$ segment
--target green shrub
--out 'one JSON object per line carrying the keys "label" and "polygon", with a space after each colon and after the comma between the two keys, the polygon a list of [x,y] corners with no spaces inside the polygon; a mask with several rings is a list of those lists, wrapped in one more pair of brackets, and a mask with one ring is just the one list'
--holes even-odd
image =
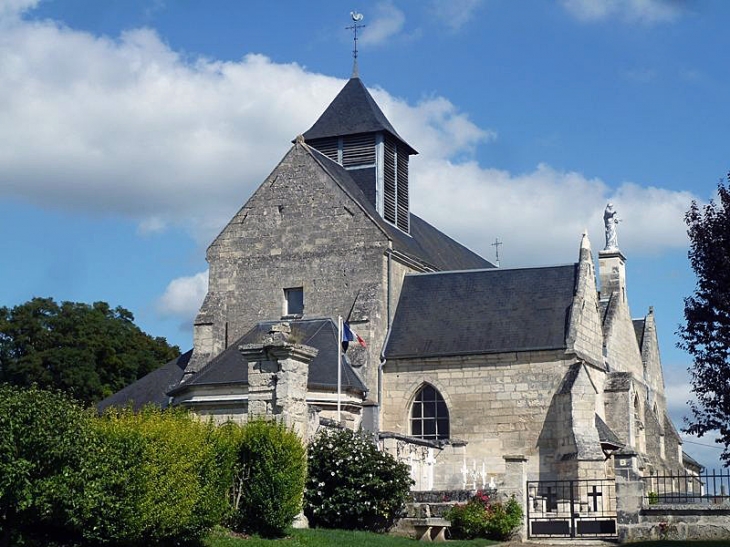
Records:
{"label": "green shrub", "polygon": [[35,388],[24,389],[0,385],[0,545],[19,544],[33,537],[42,542],[44,537],[72,541],[80,535],[79,521],[74,516],[74,508],[81,503],[84,495],[83,473],[87,470],[90,449],[94,444],[89,414],[67,397],[59,393],[45,391]]}
{"label": "green shrub", "polygon": [[149,408],[137,414],[125,409],[99,417],[62,395],[33,388],[28,389],[0,386],[0,545],[118,545],[122,546],[183,544],[198,541],[227,515],[228,507],[226,495],[231,485],[236,452],[228,440],[232,434],[229,428],[221,431],[180,409],[161,411]]}
{"label": "green shrub", "polygon": [[372,437],[366,433],[347,430],[325,430],[312,441],[309,447],[309,476],[305,493],[305,513],[311,525],[332,528],[384,531],[390,528],[402,513],[412,484],[409,466],[396,461],[392,456],[379,450]]}
{"label": "green shrub", "polygon": [[486,524],[486,536],[491,539],[502,540],[509,539],[522,523],[523,510],[513,495],[506,503],[499,502],[495,502],[490,505],[488,512]]}
{"label": "green shrub", "polygon": [[250,422],[244,427],[238,458],[239,493],[233,495],[241,501],[231,521],[235,530],[259,534],[265,537],[273,537],[282,536],[302,508],[303,489],[306,476],[306,453],[301,441],[295,433],[280,422],[263,420],[258,419]]}
{"label": "green shrub", "polygon": [[445,517],[451,521],[450,529],[453,537],[463,539],[472,539],[480,537],[497,540],[507,540],[522,523],[523,510],[513,495],[506,503],[492,501],[488,495],[479,491],[465,504],[457,505],[448,511]]}
{"label": "green shrub", "polygon": [[227,514],[226,494],[232,479],[232,468],[218,442],[218,437],[212,424],[202,422],[182,409],[168,409],[163,411],[150,407],[136,414],[128,410],[107,413],[95,423],[101,440],[98,460],[89,479],[89,497],[85,515],[85,539],[97,543],[118,543],[128,545],[157,545],[198,541]]}

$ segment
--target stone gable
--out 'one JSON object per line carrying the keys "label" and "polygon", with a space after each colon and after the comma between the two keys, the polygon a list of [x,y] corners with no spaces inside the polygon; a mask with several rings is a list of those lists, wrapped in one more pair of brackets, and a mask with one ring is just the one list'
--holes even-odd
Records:
{"label": "stone gable", "polygon": [[[208,249],[209,275],[208,296],[196,320],[196,363],[203,363],[221,351],[258,322],[285,315],[284,289],[302,287],[304,294],[304,317],[345,317],[356,302],[353,320],[358,321],[358,333],[371,343],[383,338],[385,311],[381,271],[388,240],[373,222],[316,161],[306,145],[296,143],[277,167],[223,230]],[[203,333],[208,333],[209,341],[202,339]]]}

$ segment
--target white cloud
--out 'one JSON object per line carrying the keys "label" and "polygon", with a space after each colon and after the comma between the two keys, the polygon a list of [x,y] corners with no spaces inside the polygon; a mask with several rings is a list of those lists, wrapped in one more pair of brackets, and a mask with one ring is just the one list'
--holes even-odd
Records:
{"label": "white cloud", "polygon": [[168,285],[163,295],[158,299],[157,306],[158,312],[164,316],[174,316],[186,319],[192,319],[199,309],[207,292],[208,286],[208,271],[204,271],[188,277],[182,277],[172,280]]}
{"label": "white cloud", "polygon": [[3,20],[14,19],[21,14],[36,7],[41,0],[0,0],[0,24]]}
{"label": "white cloud", "polygon": [[681,3],[674,0],[561,0],[562,4],[569,13],[579,20],[587,22],[592,22],[616,18],[632,23],[653,24],[671,22],[677,19],[681,14],[682,10]]}
{"label": "white cloud", "polygon": [[[277,64],[260,55],[249,55],[237,62],[182,58],[149,29],[132,30],[115,39],[98,37],[50,23],[17,21],[0,32],[0,190],[0,196],[18,196],[42,206],[125,216],[138,221],[140,234],[153,234],[170,225],[184,226],[202,243],[208,243],[279,161],[295,135],[308,129],[345,82],[308,71],[295,64]],[[374,96],[401,135],[421,153],[412,159],[413,210],[485,256],[494,256],[490,243],[498,236],[503,242],[503,265],[519,265],[514,256],[532,264],[574,261],[582,229],[589,227],[595,248],[602,247],[602,211],[608,199],[614,201],[623,220],[619,234],[621,249],[657,252],[686,245],[683,217],[692,195],[626,183],[613,192],[605,182],[580,173],[556,170],[544,164],[527,173],[514,174],[477,165],[473,151],[497,138],[496,131],[479,127],[444,97],[427,97],[413,106],[379,89],[373,89]]]}
{"label": "white cloud", "polygon": [[559,171],[542,164],[531,172],[517,175],[505,171],[484,168],[473,162],[455,163],[416,157],[412,162],[414,187],[411,193],[415,212],[486,257],[493,257],[494,251],[490,244],[498,237],[504,244],[500,250],[502,266],[515,266],[562,263],[576,260],[581,234],[587,228],[595,251],[602,249],[605,242],[602,217],[606,202],[612,201],[623,221],[619,226],[619,244],[624,253],[655,253],[687,247],[686,232],[682,219],[693,197],[689,193],[642,187],[626,182],[614,191],[603,181],[574,172]]}
{"label": "white cloud", "polygon": [[431,0],[430,4],[431,10],[437,21],[444,24],[453,31],[457,31],[474,18],[477,11],[483,4],[483,0]]}
{"label": "white cloud", "polygon": [[386,0],[378,3],[375,7],[375,16],[371,22],[365,22],[366,26],[363,30],[359,40],[362,45],[379,45],[398,35],[403,29],[405,22],[405,14],[395,6],[390,0]]}

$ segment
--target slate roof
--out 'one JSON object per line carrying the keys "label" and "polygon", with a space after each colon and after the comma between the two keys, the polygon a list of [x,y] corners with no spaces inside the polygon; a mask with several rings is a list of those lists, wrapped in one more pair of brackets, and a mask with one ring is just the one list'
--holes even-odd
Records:
{"label": "slate roof", "polygon": [[97,405],[97,410],[101,412],[109,407],[123,407],[130,404],[133,410],[137,411],[147,404],[152,404],[164,409],[169,405],[169,397],[166,392],[178,384],[182,378],[184,370],[189,362],[193,350],[192,349],[178,357],[114,394],[101,401]]}
{"label": "slate roof", "polygon": [[408,147],[410,154],[417,154],[416,150],[400,137],[383,113],[362,82],[358,77],[352,77],[311,128],[303,134],[305,141],[310,141],[315,139],[384,131],[395,137]]}
{"label": "slate roof", "polygon": [[622,392],[629,391],[631,384],[632,374],[627,372],[611,372],[607,375],[604,387],[604,392]]}
{"label": "slate roof", "polygon": [[611,445],[617,448],[625,446],[625,445],[603,420],[596,413],[595,418],[595,426],[598,432],[600,442],[603,444]]}
{"label": "slate roof", "polygon": [[633,319],[632,322],[635,334],[640,351],[643,349],[643,343],[645,324],[645,319],[641,318],[642,319]]}
{"label": "slate roof", "polygon": [[366,212],[393,243],[393,249],[402,253],[433,270],[459,270],[493,268],[493,264],[483,258],[443,233],[416,215],[410,213],[410,235],[404,232],[383,219],[349,172],[339,164],[312,147],[307,147],[313,157],[330,175]]}
{"label": "slate roof", "polygon": [[384,353],[388,359],[556,349],[566,348],[569,313],[572,304],[578,273],[578,264],[560,266],[516,269],[494,269],[406,275],[404,281],[398,305]]}
{"label": "slate roof", "polygon": [[690,456],[685,452],[683,452],[683,456],[682,460],[685,467],[690,466],[688,467],[693,467],[701,471],[706,468],[696,460]]}
{"label": "slate roof", "polygon": [[[308,385],[309,389],[337,389],[337,327],[331,319],[326,319],[306,319],[290,321],[291,331],[290,338],[293,342],[317,348],[320,353],[310,362]],[[258,324],[208,363],[190,380],[170,391],[171,396],[194,386],[230,385],[235,384],[248,385],[248,366],[238,349],[242,344],[254,344],[263,342],[271,330],[271,326],[282,321],[265,321]],[[367,388],[343,356],[342,369],[342,389],[346,391],[366,392]]]}

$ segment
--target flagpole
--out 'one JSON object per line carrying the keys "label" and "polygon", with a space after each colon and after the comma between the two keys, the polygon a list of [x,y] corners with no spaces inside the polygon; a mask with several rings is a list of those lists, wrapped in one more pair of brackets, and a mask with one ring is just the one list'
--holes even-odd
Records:
{"label": "flagpole", "polygon": [[341,371],[342,365],[341,358],[342,336],[342,317],[338,315],[338,325],[337,348],[337,420],[338,424],[341,423]]}

